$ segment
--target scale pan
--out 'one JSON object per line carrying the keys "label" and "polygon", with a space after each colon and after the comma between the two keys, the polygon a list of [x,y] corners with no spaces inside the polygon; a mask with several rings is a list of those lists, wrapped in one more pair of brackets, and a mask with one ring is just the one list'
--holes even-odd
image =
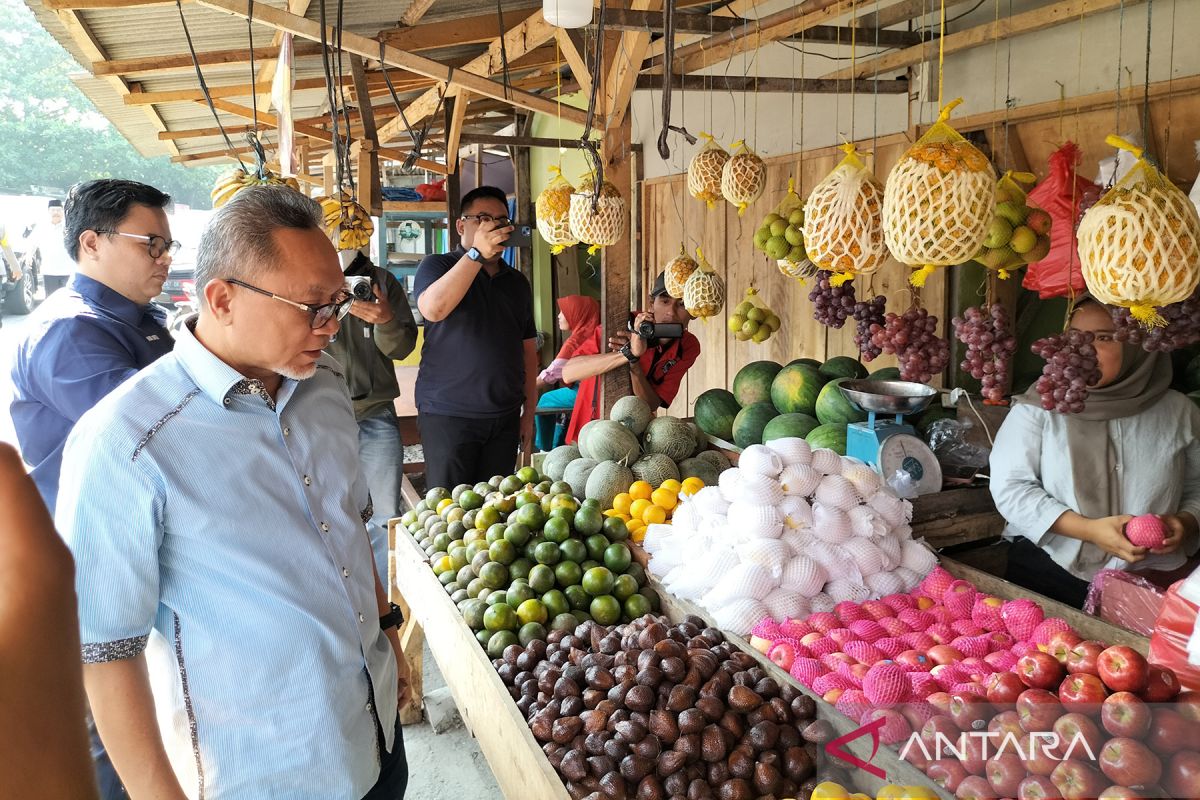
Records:
{"label": "scale pan", "polygon": [[906,415],[918,413],[927,408],[938,395],[938,391],[932,387],[920,383],[892,380],[855,379],[842,382],[838,387],[848,401],[862,411],[890,414],[899,414]]}

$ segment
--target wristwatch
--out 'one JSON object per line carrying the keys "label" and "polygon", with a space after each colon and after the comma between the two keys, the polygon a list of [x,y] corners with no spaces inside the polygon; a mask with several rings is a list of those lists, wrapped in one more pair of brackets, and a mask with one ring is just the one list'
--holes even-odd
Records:
{"label": "wristwatch", "polygon": [[382,631],[386,631],[392,628],[397,627],[404,622],[404,615],[400,607],[394,603],[390,603],[390,611],[386,614],[380,617],[380,627]]}
{"label": "wristwatch", "polygon": [[633,354],[629,343],[627,343],[621,347],[619,351],[627,360],[631,364],[638,363],[639,357]]}
{"label": "wristwatch", "polygon": [[483,260],[480,252],[477,248],[473,247],[466,251],[466,257],[470,259],[482,264]]}

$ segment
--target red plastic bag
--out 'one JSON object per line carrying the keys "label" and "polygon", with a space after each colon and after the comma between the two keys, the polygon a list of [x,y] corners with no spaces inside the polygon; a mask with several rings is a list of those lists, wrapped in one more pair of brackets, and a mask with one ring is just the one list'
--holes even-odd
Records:
{"label": "red plastic bag", "polygon": [[422,197],[424,202],[444,201],[448,198],[445,189],[446,180],[444,179],[431,183],[423,183],[418,185],[415,190]]}
{"label": "red plastic bag", "polygon": [[1150,639],[1149,661],[1158,666],[1171,669],[1177,676],[1182,687],[1187,690],[1200,690],[1200,667],[1188,661],[1188,644],[1200,611],[1200,607],[1181,596],[1179,590],[1182,580],[1170,586]]}
{"label": "red plastic bag", "polygon": [[1047,211],[1053,220],[1050,232],[1051,247],[1047,257],[1028,266],[1023,281],[1023,287],[1038,292],[1043,299],[1082,293],[1086,289],[1078,257],[1076,230],[1081,204],[1087,194],[1096,194],[1097,186],[1076,174],[1076,168],[1082,159],[1078,145],[1068,141],[1049,157],[1049,176],[1027,194],[1027,201]]}

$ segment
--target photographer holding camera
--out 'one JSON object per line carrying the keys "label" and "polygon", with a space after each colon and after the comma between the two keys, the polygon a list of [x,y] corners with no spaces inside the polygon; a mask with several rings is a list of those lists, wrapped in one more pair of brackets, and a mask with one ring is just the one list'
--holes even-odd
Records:
{"label": "photographer holding camera", "polygon": [[561,371],[564,383],[580,382],[566,441],[571,444],[577,441],[579,430],[588,422],[601,416],[597,377],[617,369],[628,369],[633,392],[654,410],[669,406],[675,398],[683,377],[700,355],[700,342],[686,329],[691,318],[681,299],[670,297],[665,286],[665,274],[660,273],[651,292],[648,311],[632,313],[628,331],[616,333],[608,339],[608,353],[602,353],[603,328],[599,324],[590,339],[582,343]]}
{"label": "photographer holding camera", "polygon": [[399,513],[403,458],[403,448],[394,403],[400,392],[393,361],[407,357],[416,346],[417,328],[403,285],[388,271],[375,265],[360,251],[343,251],[339,258],[353,257],[349,264],[344,264],[345,288],[355,299],[337,334],[325,349],[342,367],[358,424],[360,460],[372,501],[372,516],[368,526],[377,568],[386,581],[387,573],[387,521]]}

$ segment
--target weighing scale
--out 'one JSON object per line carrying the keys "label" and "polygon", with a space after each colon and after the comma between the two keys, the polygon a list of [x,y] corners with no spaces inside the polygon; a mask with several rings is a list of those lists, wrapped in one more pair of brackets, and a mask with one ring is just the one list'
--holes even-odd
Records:
{"label": "weighing scale", "polygon": [[930,494],[941,490],[943,481],[941,467],[932,451],[917,434],[915,428],[904,421],[904,416],[921,413],[938,397],[938,391],[924,384],[894,380],[861,380],[845,380],[839,384],[839,389],[851,405],[868,415],[867,421],[848,424],[847,433],[847,455],[858,459],[874,467],[886,480],[900,470],[910,474],[919,494]]}

